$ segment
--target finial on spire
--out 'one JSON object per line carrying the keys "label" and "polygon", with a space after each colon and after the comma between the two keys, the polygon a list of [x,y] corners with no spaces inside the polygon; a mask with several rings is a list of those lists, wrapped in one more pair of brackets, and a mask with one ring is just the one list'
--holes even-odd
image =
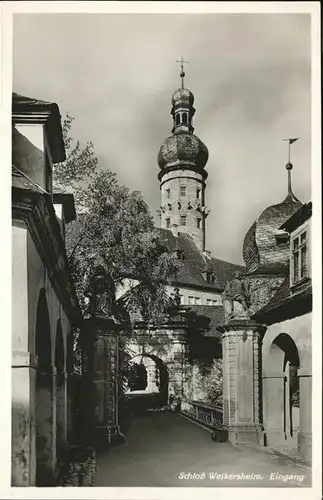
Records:
{"label": "finial on spire", "polygon": [[186,60],[185,62],[182,56],[180,60],[175,61],[181,64],[181,70],[180,75],[182,82],[182,90],[184,87],[184,79],[185,75],[184,68],[184,64],[188,64],[188,63]]}
{"label": "finial on spire", "polygon": [[288,173],[288,196],[294,197],[294,195],[292,191],[291,178],[291,171],[293,167],[293,166],[290,160],[290,146],[300,138],[285,138],[287,139],[283,139],[283,141],[288,141],[288,161],[286,165],[286,169]]}

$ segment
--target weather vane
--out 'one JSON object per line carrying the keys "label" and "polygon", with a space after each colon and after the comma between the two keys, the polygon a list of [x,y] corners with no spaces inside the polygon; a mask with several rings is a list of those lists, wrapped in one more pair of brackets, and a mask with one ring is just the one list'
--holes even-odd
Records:
{"label": "weather vane", "polygon": [[188,63],[186,60],[185,62],[182,56],[180,60],[175,61],[181,64],[181,71],[180,76],[182,80],[182,88],[184,88],[184,79],[185,75],[184,68],[184,64],[188,64]]}
{"label": "weather vane", "polygon": [[287,138],[285,139],[281,139],[284,141],[288,141],[288,164],[290,164],[290,148],[291,144],[292,144],[298,140],[300,138]]}

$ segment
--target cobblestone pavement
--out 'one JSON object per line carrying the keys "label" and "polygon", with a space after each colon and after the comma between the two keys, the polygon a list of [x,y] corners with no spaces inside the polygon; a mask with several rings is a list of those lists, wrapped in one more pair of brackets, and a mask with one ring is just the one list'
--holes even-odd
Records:
{"label": "cobblestone pavement", "polygon": [[148,412],[143,415],[134,417],[127,433],[127,442],[99,454],[97,458],[97,467],[96,486],[151,487],[173,486],[186,487],[215,487],[219,486],[273,487],[304,487],[311,485],[311,472],[309,467],[299,465],[293,460],[274,452],[264,451],[257,447],[235,446],[228,443],[218,443],[211,441],[211,433],[190,421],[178,415],[164,412]]}

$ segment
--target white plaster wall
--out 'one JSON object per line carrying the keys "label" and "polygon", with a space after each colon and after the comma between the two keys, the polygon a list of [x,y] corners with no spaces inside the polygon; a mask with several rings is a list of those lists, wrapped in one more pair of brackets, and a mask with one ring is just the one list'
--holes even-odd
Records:
{"label": "white plaster wall", "polygon": [[14,220],[12,224],[12,308],[12,350],[29,352],[28,337],[28,307],[29,303],[28,288],[27,248],[28,231],[24,222]]}
{"label": "white plaster wall", "polygon": [[[202,250],[205,228],[204,218],[200,212],[196,211],[197,203],[201,206],[205,204],[205,184],[202,180],[201,174],[187,170],[178,170],[168,173],[163,176],[161,188],[161,205],[166,209],[161,215],[161,228],[167,228],[166,220],[170,218],[170,229],[174,223],[178,226],[180,232],[189,234],[194,240],[198,248]],[[180,215],[187,216],[186,226],[180,226]],[[181,197],[180,190],[181,186],[186,186],[186,195]],[[201,197],[197,200],[196,193],[197,188],[201,189]],[[197,229],[197,219],[201,219],[201,226]],[[187,208],[189,202],[192,204],[192,210]],[[167,197],[167,190],[170,189],[170,198]],[[178,202],[181,202],[181,209],[178,208]],[[172,205],[171,209],[168,208],[168,204]]]}
{"label": "white plaster wall", "polygon": [[[192,288],[186,287],[179,287],[179,294],[182,295],[182,305],[189,305],[189,297],[199,297],[200,301],[199,305],[209,305],[207,302],[208,299],[217,301],[217,305],[222,305],[222,295],[217,292],[198,290]],[[169,296],[173,296],[174,292],[174,286],[166,286],[166,291]]]}
{"label": "white plaster wall", "polygon": [[35,146],[40,150],[45,151],[44,128],[44,126],[40,124],[16,124],[15,127],[19,132],[19,133],[23,135]]}
{"label": "white plaster wall", "polygon": [[[31,351],[35,353],[35,339],[38,297],[41,289],[45,288],[46,292],[46,296],[49,313],[51,336],[52,365],[55,366],[55,346],[57,322],[60,317],[61,319],[65,352],[66,350],[67,336],[70,330],[70,322],[67,317],[52,286],[45,268],[30,234],[28,232],[27,241],[28,263],[28,325]],[[15,262],[12,267],[15,267]]]}
{"label": "white plaster wall", "polygon": [[312,340],[312,314],[311,312],[304,315],[269,326],[264,336],[262,352],[263,356],[263,374],[272,369],[270,365],[270,358],[269,354],[270,348],[275,339],[279,334],[284,333],[288,334],[294,341],[298,350],[300,362],[300,368],[307,368],[311,370],[312,362],[311,346]]}

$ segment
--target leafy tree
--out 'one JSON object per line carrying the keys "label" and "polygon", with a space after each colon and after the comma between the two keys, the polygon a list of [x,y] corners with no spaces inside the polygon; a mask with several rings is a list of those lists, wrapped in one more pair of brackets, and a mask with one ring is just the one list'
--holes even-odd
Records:
{"label": "leafy tree", "polygon": [[164,284],[174,281],[179,264],[177,257],[169,251],[154,227],[153,218],[141,194],[137,191],[131,192],[127,187],[120,185],[115,174],[108,170],[99,170],[92,143],[87,143],[83,150],[78,140],[74,141],[70,135],[73,119],[68,114],[63,122],[63,133],[67,156],[67,160],[62,164],[54,165],[54,183],[60,187],[71,189],[74,195],[77,214],[77,220],[67,225],[66,238],[67,254],[78,297],[82,308],[86,310],[84,291],[91,269],[98,264],[104,265],[113,276],[116,283],[121,287],[128,287],[127,293],[122,302],[130,314],[138,311],[147,322],[153,318],[155,323],[163,319],[169,300],[165,293]]}
{"label": "leafy tree", "polygon": [[[146,321],[152,321],[156,324],[163,321],[169,303],[164,284],[173,282],[180,264],[175,254],[170,253],[155,228],[148,206],[139,192],[133,192],[119,183],[115,174],[108,170],[100,170],[91,141],[82,147],[79,141],[75,141],[70,135],[74,118],[68,115],[63,120],[62,127],[67,159],[64,163],[54,165],[53,173],[54,185],[61,189],[71,191],[74,195],[77,219],[66,227],[66,243],[67,255],[77,295],[82,309],[85,314],[87,305],[84,293],[91,270],[98,264],[102,264],[112,275],[117,287],[126,289],[126,293],[118,302],[125,309],[131,318],[137,314]],[[122,397],[129,373],[131,354],[127,351],[126,341],[120,339],[119,390]],[[80,376],[80,360],[79,331],[74,334],[74,376]]]}
{"label": "leafy tree", "polygon": [[197,380],[197,387],[198,391],[201,395],[201,398],[204,402],[219,405],[221,405],[223,400],[223,363],[221,358],[218,359],[214,359],[211,367],[206,370],[199,366],[199,376]]}

